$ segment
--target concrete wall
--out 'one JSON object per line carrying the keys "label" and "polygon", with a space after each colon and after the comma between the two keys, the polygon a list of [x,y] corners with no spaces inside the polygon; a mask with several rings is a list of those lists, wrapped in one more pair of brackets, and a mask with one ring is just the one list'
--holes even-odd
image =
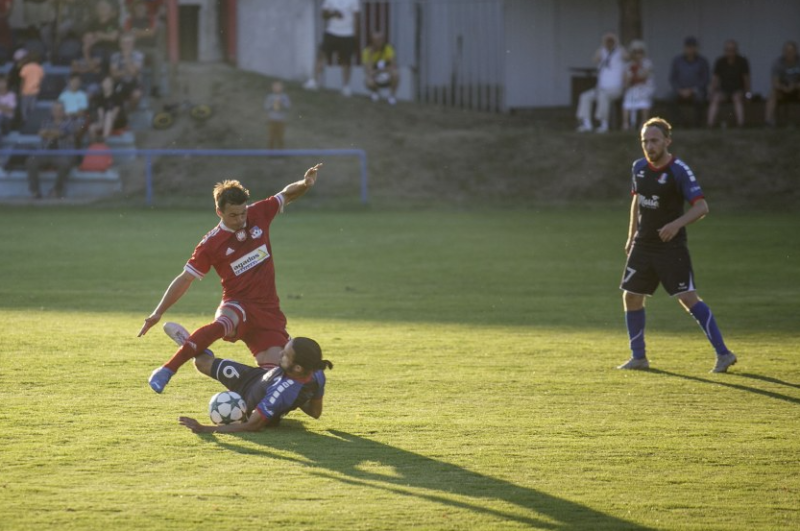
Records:
{"label": "concrete wall", "polygon": [[219,38],[220,32],[218,26],[218,12],[216,0],[179,0],[179,5],[200,5],[199,22],[199,33],[198,58],[200,62],[209,62],[218,61],[223,60],[221,44]]}
{"label": "concrete wall", "polygon": [[312,74],[315,60],[316,40],[316,5],[314,0],[238,0],[238,43],[238,66],[243,69],[290,80],[301,81],[309,78]]}

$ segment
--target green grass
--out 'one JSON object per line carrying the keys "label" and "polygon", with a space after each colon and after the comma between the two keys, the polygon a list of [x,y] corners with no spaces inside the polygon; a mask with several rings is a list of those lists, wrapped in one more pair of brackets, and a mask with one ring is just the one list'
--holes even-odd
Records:
{"label": "green grass", "polygon": [[[136,339],[140,325],[214,218],[211,211],[78,210],[8,209],[0,212],[0,402],[0,529],[465,529],[726,529],[790,529],[800,527],[798,315],[800,311],[800,215],[718,212],[691,228],[690,240],[701,295],[708,301],[740,362],[727,375],[709,375],[714,355],[695,323],[661,291],[648,302],[648,345],[654,371],[633,374],[612,370],[628,356],[617,284],[622,270],[626,207],[575,207],[559,209],[448,211],[335,212],[295,209],[275,222],[272,233],[280,291],[292,334],[316,337],[336,367],[330,374],[325,413],[318,422],[294,412],[279,429],[246,435],[197,436],[177,424],[179,414],[206,420],[206,402],[219,385],[185,367],[162,396],[146,387],[147,375],[174,351],[168,338],[158,331]],[[215,277],[196,284],[168,316],[192,328],[209,321],[220,294]],[[251,360],[243,345],[220,344],[217,353],[244,362]]]}

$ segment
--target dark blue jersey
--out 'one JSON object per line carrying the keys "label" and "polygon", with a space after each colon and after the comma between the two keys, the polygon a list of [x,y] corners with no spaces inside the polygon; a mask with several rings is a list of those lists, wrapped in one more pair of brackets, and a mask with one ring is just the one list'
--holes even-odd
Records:
{"label": "dark blue jersey", "polygon": [[282,416],[303,405],[311,399],[323,398],[326,379],[323,371],[315,371],[308,381],[300,381],[287,377],[279,366],[265,373],[258,379],[247,384],[244,396],[249,411],[256,410],[266,419],[271,422],[280,420]]}
{"label": "dark blue jersey", "polygon": [[[703,198],[703,193],[691,169],[681,160],[673,157],[669,163],[661,168],[655,168],[644,158],[634,162],[632,169],[632,193],[638,197],[638,227],[634,242],[642,244],[664,244],[657,233],[659,229],[683,215],[685,202],[693,203]],[[686,244],[686,229],[682,228],[669,244],[674,245]]]}

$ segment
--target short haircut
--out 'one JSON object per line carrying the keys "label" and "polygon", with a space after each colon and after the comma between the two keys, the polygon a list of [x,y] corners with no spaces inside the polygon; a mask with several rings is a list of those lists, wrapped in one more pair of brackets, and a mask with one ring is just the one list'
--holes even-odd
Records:
{"label": "short haircut", "polygon": [[227,204],[240,205],[245,203],[249,200],[250,192],[237,180],[225,180],[216,184],[213,190],[213,195],[217,209],[222,212]]}
{"label": "short haircut", "polygon": [[672,128],[671,124],[666,120],[662,118],[658,117],[654,117],[647,120],[643,125],[641,131],[643,132],[649,127],[655,127],[659,129],[663,134],[667,138],[671,138],[671,134]]}

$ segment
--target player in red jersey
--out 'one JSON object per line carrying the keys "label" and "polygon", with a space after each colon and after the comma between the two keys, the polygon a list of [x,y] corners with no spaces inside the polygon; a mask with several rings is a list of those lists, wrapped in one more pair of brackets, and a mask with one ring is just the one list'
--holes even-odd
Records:
{"label": "player in red jersey", "polygon": [[286,319],[281,311],[275,285],[275,272],[269,235],[270,222],[288,204],[302,196],[315,184],[320,163],[306,171],[303,180],[288,185],[278,194],[247,206],[250,192],[237,181],[227,180],[216,185],[213,194],[220,223],[200,241],[182,273],[172,281],[155,310],[146,318],[138,336],[142,336],[161,319],[162,315],[185,294],[195,279],[202,279],[213,266],[220,278],[223,289],[222,300],[217,310],[214,321],[194,331],[168,362],[154,371],[150,377],[149,384],[159,394],[182,365],[204,351],[216,340],[244,341],[261,367],[277,366],[284,346],[290,338],[286,330]]}

